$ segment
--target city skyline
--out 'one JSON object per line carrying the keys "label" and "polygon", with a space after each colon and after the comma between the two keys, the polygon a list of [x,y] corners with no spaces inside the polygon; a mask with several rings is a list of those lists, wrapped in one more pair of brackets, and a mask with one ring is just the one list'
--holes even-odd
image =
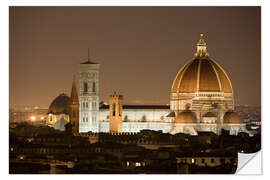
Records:
{"label": "city skyline", "polygon": [[[260,7],[174,7],[165,7],[161,8],[155,7],[128,8],[110,7],[53,7],[47,8],[35,7],[31,8],[23,7],[10,7],[10,105],[30,105],[49,106],[52,100],[62,92],[70,94],[73,76],[78,73],[79,63],[87,60],[87,49],[90,48],[90,59],[100,64],[100,100],[108,101],[109,95],[118,90],[125,98],[124,102],[129,104],[142,102],[146,104],[169,104],[169,94],[172,82],[177,72],[188,60],[192,58],[196,48],[196,44],[200,33],[205,33],[205,38],[210,55],[222,66],[231,78],[234,91],[236,104],[260,105],[261,100],[260,93],[260,66],[261,62],[260,47]],[[206,21],[195,21],[200,18],[209,19]],[[204,10],[204,15],[200,14],[201,10]],[[219,16],[211,16],[217,12]]]}

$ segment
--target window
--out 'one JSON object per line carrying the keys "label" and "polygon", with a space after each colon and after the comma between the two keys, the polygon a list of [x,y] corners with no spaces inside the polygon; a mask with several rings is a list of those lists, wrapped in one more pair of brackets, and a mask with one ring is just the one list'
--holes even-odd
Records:
{"label": "window", "polygon": [[119,111],[119,116],[121,116],[120,103],[118,103],[118,111],[119,109],[118,113]]}
{"label": "window", "polygon": [[83,116],[83,122],[85,122],[85,118]]}
{"label": "window", "polygon": [[225,163],[225,159],[223,158],[220,159],[221,164],[224,164]]}
{"label": "window", "polygon": [[88,92],[88,86],[87,82],[84,82],[84,92]]}
{"label": "window", "polygon": [[85,121],[88,122],[88,117],[87,118],[86,116]]}
{"label": "window", "polygon": [[145,114],[142,118],[142,121],[145,122],[146,121],[146,117]]}
{"label": "window", "polygon": [[124,121],[128,121],[128,116],[126,115],[125,114]]}
{"label": "window", "polygon": [[201,163],[204,163],[205,161],[206,160],[202,158],[201,161]]}
{"label": "window", "polygon": [[94,81],[92,87],[92,92],[96,92],[96,85]]}
{"label": "window", "polygon": [[83,101],[83,108],[85,108],[85,103]]}
{"label": "window", "polygon": [[112,109],[113,113],[113,116],[115,116],[115,103],[113,103],[113,111]]}
{"label": "window", "polygon": [[88,102],[84,103],[86,104],[86,108],[88,108]]}
{"label": "window", "polygon": [[140,162],[136,162],[135,165],[137,167],[141,166],[141,163]]}
{"label": "window", "polygon": [[96,109],[96,102],[92,102],[92,109]]}

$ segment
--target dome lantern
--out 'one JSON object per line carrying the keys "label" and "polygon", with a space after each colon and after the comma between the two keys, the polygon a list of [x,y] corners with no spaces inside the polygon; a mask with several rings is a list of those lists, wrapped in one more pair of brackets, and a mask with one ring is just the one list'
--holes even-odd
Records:
{"label": "dome lantern", "polygon": [[204,57],[208,57],[209,55],[209,53],[207,51],[207,46],[205,40],[203,38],[204,34],[202,32],[200,35],[200,39],[198,43],[197,44],[197,52],[193,55],[198,58]]}

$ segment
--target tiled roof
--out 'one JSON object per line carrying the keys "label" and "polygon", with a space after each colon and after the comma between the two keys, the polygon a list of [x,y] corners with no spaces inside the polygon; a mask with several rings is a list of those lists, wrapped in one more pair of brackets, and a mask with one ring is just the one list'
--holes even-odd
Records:
{"label": "tiled roof", "polygon": [[[123,105],[123,109],[170,109],[170,106],[168,105]],[[100,109],[109,109],[109,105],[102,104],[100,107]]]}

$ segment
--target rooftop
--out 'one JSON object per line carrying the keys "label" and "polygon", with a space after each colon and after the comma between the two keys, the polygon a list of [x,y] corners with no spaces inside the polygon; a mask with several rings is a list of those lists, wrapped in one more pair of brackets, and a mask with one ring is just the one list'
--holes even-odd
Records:
{"label": "rooftop", "polygon": [[[123,105],[123,109],[170,109],[170,106],[168,105]],[[109,109],[109,105],[102,104],[100,107],[100,109]]]}

